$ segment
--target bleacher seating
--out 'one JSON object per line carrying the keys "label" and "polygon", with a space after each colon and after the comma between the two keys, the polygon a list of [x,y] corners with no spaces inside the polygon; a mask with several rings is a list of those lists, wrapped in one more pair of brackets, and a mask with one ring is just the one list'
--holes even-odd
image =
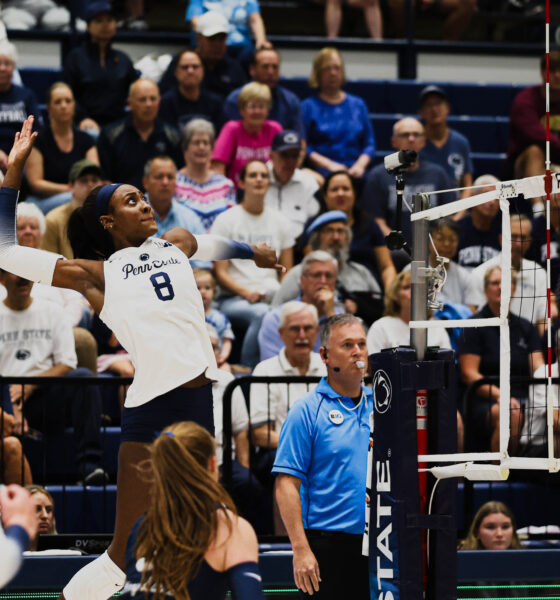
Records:
{"label": "bleacher seating", "polygon": [[[72,483],[76,483],[76,469],[75,462],[76,446],[72,428],[67,428],[63,436],[50,438],[46,440],[38,440],[31,438],[24,438],[24,452],[29,461],[32,471],[37,482],[43,482],[46,473],[49,481]],[[118,455],[120,440],[120,427],[104,427],[102,431],[101,439],[103,455],[103,467],[113,480],[116,476]]]}
{"label": "bleacher seating", "polygon": [[[451,106],[452,114],[449,118],[449,125],[467,136],[471,143],[475,177],[488,172],[501,178],[508,137],[509,110],[514,97],[524,86],[509,84],[500,84],[432,82],[412,80],[383,80],[362,79],[348,81],[345,87],[347,91],[363,98],[369,108],[377,142],[377,150],[374,164],[378,163],[391,149],[390,141],[393,123],[404,115],[416,115],[420,90],[428,84],[435,84],[446,90]],[[54,68],[38,68],[24,67],[20,71],[23,82],[34,90],[43,109],[47,90],[52,83],[61,79],[61,70]],[[304,77],[281,78],[282,84],[303,99],[314,93]]]}
{"label": "bleacher seating", "polygon": [[116,485],[100,486],[90,486],[86,487],[74,485],[65,486],[55,485],[48,485],[47,488],[53,497],[55,505],[55,516],[58,533],[111,533],[114,527],[116,507]]}
{"label": "bleacher seating", "polygon": [[[410,80],[363,80],[348,80],[345,89],[363,98],[369,107],[378,145],[376,163],[389,152],[393,122],[405,115],[416,115],[419,92],[427,83],[435,83],[445,89],[452,107],[449,125],[467,136],[471,143],[476,176],[488,172],[501,176],[502,165],[508,137],[509,111],[513,98],[524,86],[500,84],[425,82]],[[60,532],[69,533],[84,531],[95,533],[111,531],[114,520],[116,489],[113,485],[103,488],[51,485],[49,489],[55,498],[57,525]],[[458,500],[459,530],[465,529],[464,514],[470,510],[476,511],[478,507],[491,498],[498,499],[511,506],[518,518],[520,527],[529,524],[539,525],[554,522],[555,507],[560,499],[560,490],[547,498],[545,504],[536,487],[530,484],[510,483],[497,484],[477,483],[473,487],[472,504],[467,507],[463,485],[459,485]],[[38,481],[43,481],[40,474],[48,473],[48,482],[73,482],[75,445],[71,430],[66,430],[64,436],[45,445],[40,441],[25,439],[25,451]],[[23,82],[36,92],[39,102],[44,105],[47,90],[52,83],[61,79],[60,68],[20,68]],[[103,430],[104,467],[114,481],[116,473],[120,431],[119,427],[108,427]],[[304,98],[313,93],[305,77],[282,78],[282,84]]]}
{"label": "bleacher seating", "polygon": [[[493,116],[508,116],[510,107],[515,95],[526,86],[511,84],[453,83],[439,81],[395,80],[385,80],[362,79],[358,80],[348,80],[344,89],[363,98],[371,112],[380,113],[391,113],[416,114],[420,92],[425,86],[433,84],[442,88],[448,96],[453,115]],[[298,95],[302,99],[311,95],[315,92],[309,86],[306,78],[302,77],[281,78],[280,83]]]}

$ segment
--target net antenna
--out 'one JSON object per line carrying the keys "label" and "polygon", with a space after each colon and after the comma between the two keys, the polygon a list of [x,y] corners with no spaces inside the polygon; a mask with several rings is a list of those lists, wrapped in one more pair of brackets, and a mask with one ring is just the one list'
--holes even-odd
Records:
{"label": "net antenna", "polygon": [[554,428],[553,417],[554,403],[552,381],[552,342],[551,338],[552,332],[551,307],[551,246],[550,217],[552,182],[550,151],[550,11],[549,0],[546,0],[545,36],[546,52],[545,99],[546,114],[545,119],[546,138],[545,147],[545,182],[546,202],[545,206],[546,212],[547,258],[546,262],[547,284],[547,379],[546,410],[547,420],[546,427],[550,466],[549,470],[553,470]]}
{"label": "net antenna", "polygon": [[[412,318],[410,323],[412,345],[416,348],[420,361],[426,349],[427,330],[431,328],[454,328],[498,326],[500,330],[500,357],[510,357],[510,346],[508,316],[511,294],[511,247],[510,200],[522,195],[527,199],[547,197],[547,205],[551,194],[560,193],[560,173],[543,175],[496,183],[495,190],[489,191],[440,206],[426,208],[430,198],[439,194],[483,187],[477,186],[419,194],[415,196],[415,212],[410,216],[413,225],[414,255],[412,266]],[[501,255],[502,291],[499,317],[481,319],[427,320],[428,298],[428,289],[437,289],[438,267],[428,270],[428,222],[477,206],[498,199],[502,215],[502,251]],[[454,469],[433,471],[434,475],[442,477],[464,476],[468,469],[473,480],[477,478],[476,469],[479,465],[468,465],[475,462],[499,461],[499,465],[494,465],[495,479],[505,479],[508,469],[529,469],[556,472],[560,470],[560,459],[554,457],[554,446],[552,434],[553,402],[550,361],[550,249],[549,247],[547,263],[549,350],[548,385],[547,396],[548,458],[509,456],[508,447],[510,436],[510,360],[500,360],[499,380],[500,394],[500,405],[499,452],[486,452],[422,455],[418,456],[419,463],[456,463]],[[481,479],[488,479],[488,473],[480,474]],[[547,213],[547,225],[550,226],[549,207]],[[437,279],[434,283],[427,284],[429,279]]]}

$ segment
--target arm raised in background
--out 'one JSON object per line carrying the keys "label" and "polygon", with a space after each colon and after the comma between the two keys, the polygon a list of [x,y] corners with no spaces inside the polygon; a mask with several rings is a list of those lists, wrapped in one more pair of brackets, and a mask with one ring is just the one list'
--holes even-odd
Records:
{"label": "arm raised in background", "polygon": [[103,303],[103,291],[104,287],[103,266],[101,262],[84,260],[64,260],[62,256],[41,250],[18,245],[16,235],[16,209],[24,166],[33,146],[37,133],[32,131],[34,118],[30,115],[23,124],[21,131],[16,134],[13,146],[8,157],[8,170],[5,176],[3,186],[0,190],[0,268],[29,280],[59,287],[73,289],[83,294],[97,311],[101,310]]}

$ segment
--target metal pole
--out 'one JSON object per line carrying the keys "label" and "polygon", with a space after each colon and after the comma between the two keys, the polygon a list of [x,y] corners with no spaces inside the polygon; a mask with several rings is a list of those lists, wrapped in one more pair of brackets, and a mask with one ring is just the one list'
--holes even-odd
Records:
{"label": "metal pole", "polygon": [[[413,222],[413,259],[411,265],[411,291],[412,295],[411,306],[411,320],[427,320],[428,316],[427,302],[428,296],[428,289],[425,269],[429,266],[428,235],[428,221],[424,219]],[[411,328],[411,345],[415,348],[417,355],[417,360],[423,360],[427,346],[427,328]],[[416,212],[429,208],[428,196],[424,194],[414,194],[413,209]]]}

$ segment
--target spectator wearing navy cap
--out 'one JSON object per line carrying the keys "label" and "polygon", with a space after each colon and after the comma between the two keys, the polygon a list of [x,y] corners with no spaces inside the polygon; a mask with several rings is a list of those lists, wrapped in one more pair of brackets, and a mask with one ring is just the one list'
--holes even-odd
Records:
{"label": "spectator wearing navy cap", "polygon": [[138,77],[131,60],[126,54],[112,48],[112,42],[116,32],[116,20],[110,2],[101,0],[89,3],[85,12],[88,36],[83,45],[70,51],[66,59],[63,72],[63,78],[72,88],[77,104],[77,113],[80,129],[99,133],[100,127],[125,116],[125,108],[129,87]]}
{"label": "spectator wearing navy cap", "polygon": [[[426,86],[420,93],[418,112],[424,123],[426,139],[426,143],[420,154],[421,158],[442,166],[456,187],[468,187],[473,185],[473,166],[470,154],[471,150],[469,140],[462,134],[448,126],[447,119],[450,112],[450,106],[445,90],[435,85]],[[465,190],[461,192],[460,198],[465,198],[471,195],[471,190]]]}
{"label": "spectator wearing navy cap", "polygon": [[281,212],[294,224],[294,233],[296,237],[302,233],[307,220],[315,216],[319,211],[319,204],[315,197],[319,187],[314,177],[304,170],[297,168],[303,145],[301,135],[296,130],[286,130],[277,134],[273,139],[269,164],[270,185],[265,198],[265,204]]}

